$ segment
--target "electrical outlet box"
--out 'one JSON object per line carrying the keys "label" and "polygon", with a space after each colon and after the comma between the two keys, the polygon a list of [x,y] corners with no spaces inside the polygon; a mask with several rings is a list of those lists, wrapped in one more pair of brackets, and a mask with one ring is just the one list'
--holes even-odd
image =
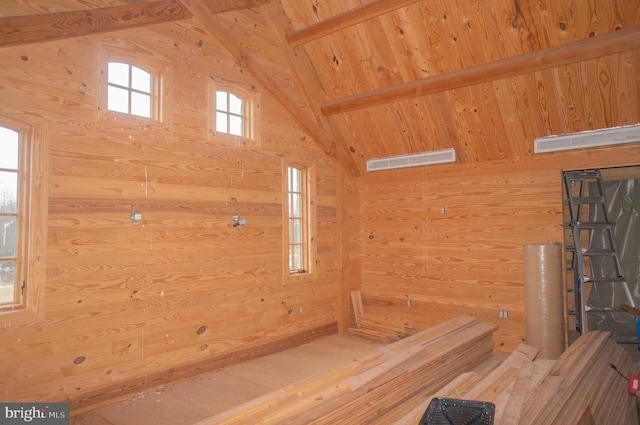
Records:
{"label": "electrical outlet box", "polygon": [[508,310],[499,310],[499,318],[504,320],[508,319]]}

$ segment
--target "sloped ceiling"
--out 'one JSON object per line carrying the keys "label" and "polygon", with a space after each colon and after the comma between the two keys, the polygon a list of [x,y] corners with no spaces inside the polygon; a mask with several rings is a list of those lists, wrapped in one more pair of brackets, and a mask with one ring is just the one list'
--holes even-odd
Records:
{"label": "sloped ceiling", "polygon": [[353,175],[366,172],[366,159],[450,148],[455,148],[459,164],[532,157],[535,137],[640,123],[640,0],[412,0],[179,0],[158,2],[91,0],[61,0],[53,7],[44,2],[22,0],[13,7],[3,6],[2,16],[61,12],[154,4],[172,7],[172,19],[195,19],[216,42],[228,48],[230,54],[282,102],[310,136]]}
{"label": "sloped ceiling", "polygon": [[[579,49],[571,44],[582,40],[595,41],[602,35],[631,28],[639,23],[640,3],[636,0],[597,0],[588,2],[577,0],[499,0],[488,2],[464,0],[430,0],[398,3],[411,3],[392,11],[297,46],[309,58],[321,84],[321,108],[336,100],[377,90],[368,99],[372,106],[360,101],[355,109],[329,116],[346,140],[360,169],[365,159],[455,147],[460,163],[513,159],[532,155],[534,139],[539,136],[566,133],[636,123],[640,118],[640,55],[637,42],[626,40],[614,41],[594,58],[544,69],[545,56],[510,64],[505,60],[537,52],[550,52],[572,60],[572,52]],[[281,0],[279,4],[291,21],[292,27],[299,30],[365,4],[382,3],[362,1],[324,2]],[[384,93],[384,89],[423,79],[425,92],[431,83],[438,85],[436,78],[475,68],[478,72],[465,75],[471,80],[481,77],[485,82],[457,88],[453,81],[438,87],[430,94],[374,104]],[[527,65],[533,72],[522,72]],[[625,50],[611,54],[617,47]]]}

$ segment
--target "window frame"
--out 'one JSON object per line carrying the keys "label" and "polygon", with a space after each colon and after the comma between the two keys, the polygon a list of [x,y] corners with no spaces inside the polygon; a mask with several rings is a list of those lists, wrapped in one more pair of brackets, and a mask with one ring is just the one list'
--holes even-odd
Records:
{"label": "window frame", "polygon": [[[254,90],[250,90],[239,85],[221,84],[212,77],[209,79],[209,119],[208,132],[210,136],[227,140],[231,140],[238,144],[244,144],[248,141],[260,143],[260,103],[261,97],[260,93]],[[243,135],[240,136],[225,132],[217,131],[217,114],[218,110],[217,99],[217,92],[225,92],[233,95],[241,99],[243,103]]]}
{"label": "window frame", "polygon": [[21,292],[19,299],[15,303],[0,305],[0,323],[9,321],[14,323],[23,319],[42,318],[44,314],[44,302],[46,275],[46,248],[48,208],[48,139],[49,127],[48,123],[28,123],[9,117],[0,115],[0,126],[18,132],[19,137],[18,190],[18,226],[16,230],[17,250],[15,292]]}
{"label": "window frame", "polygon": [[[171,64],[162,62],[156,59],[150,59],[130,52],[124,49],[115,48],[102,43],[98,48],[98,65],[99,69],[97,82],[98,104],[98,118],[126,120],[133,122],[143,122],[148,125],[161,124],[167,126],[172,124],[171,112],[172,76]],[[108,68],[110,62],[119,62],[134,66],[150,74],[151,78],[151,118],[115,111],[108,110]]]}
{"label": "window frame", "polygon": [[[285,162],[283,167],[283,266],[285,277],[290,278],[309,276],[316,276],[316,241],[317,237],[316,206],[316,194],[315,189],[316,173],[315,166],[303,164],[299,162]],[[290,168],[295,168],[301,172],[301,182],[302,212],[301,225],[302,239],[302,268],[291,269],[290,264],[291,252],[291,246],[298,242],[292,242],[290,228],[292,218],[290,214],[290,196],[292,192],[290,187],[289,172]]]}
{"label": "window frame", "polygon": [[[243,97],[229,90],[223,90],[219,89],[215,91],[216,102],[215,105],[215,124],[216,132],[233,136],[246,138],[248,125],[247,112],[247,100]],[[231,132],[231,117],[239,117],[241,121],[241,134],[235,134]],[[240,114],[231,111],[231,96],[232,96],[240,100],[241,104],[241,110]],[[226,122],[227,131],[218,130],[218,118],[220,114],[224,115]],[[221,109],[218,100],[218,94],[222,93],[226,96],[227,109]]]}

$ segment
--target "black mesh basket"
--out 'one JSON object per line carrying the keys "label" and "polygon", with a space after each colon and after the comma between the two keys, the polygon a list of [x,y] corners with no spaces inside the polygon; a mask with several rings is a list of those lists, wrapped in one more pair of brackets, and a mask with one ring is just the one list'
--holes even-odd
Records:
{"label": "black mesh basket", "polygon": [[494,403],[447,398],[433,398],[428,408],[422,417],[419,425],[493,425],[494,421],[495,407]]}

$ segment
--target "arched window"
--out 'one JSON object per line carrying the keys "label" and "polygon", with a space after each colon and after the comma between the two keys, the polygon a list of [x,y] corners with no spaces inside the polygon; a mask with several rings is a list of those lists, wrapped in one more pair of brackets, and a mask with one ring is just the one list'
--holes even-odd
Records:
{"label": "arched window", "polygon": [[128,63],[120,62],[108,62],[108,81],[107,104],[108,110],[148,118],[152,118],[153,105],[154,99],[152,75],[143,69]]}
{"label": "arched window", "polygon": [[230,92],[218,90],[216,93],[216,131],[219,132],[244,137],[246,133],[246,103],[244,99]]}

